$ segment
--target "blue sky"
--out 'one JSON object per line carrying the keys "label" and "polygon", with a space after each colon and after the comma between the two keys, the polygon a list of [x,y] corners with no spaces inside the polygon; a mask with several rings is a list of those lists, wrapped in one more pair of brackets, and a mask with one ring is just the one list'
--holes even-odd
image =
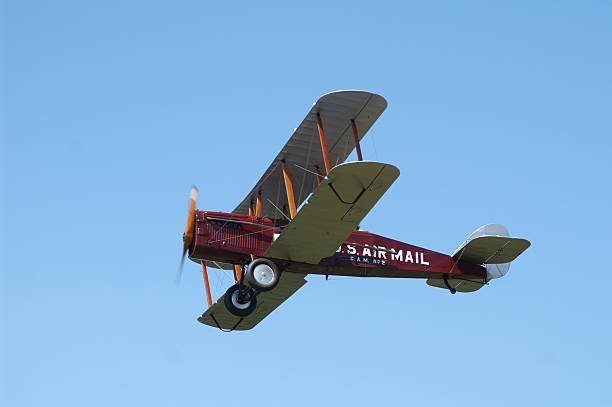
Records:
{"label": "blue sky", "polygon": [[[608,267],[611,194],[612,8],[608,2],[383,2],[232,3],[178,2],[4,2],[1,7],[1,145],[0,404],[14,406],[199,405],[378,405],[411,403],[424,406],[609,405],[611,323]],[[361,225],[363,229],[442,252],[451,252],[476,228],[491,221],[505,224],[513,235],[530,239],[533,245],[513,264],[508,275],[475,293],[451,295],[420,280],[310,278],[307,285],[251,332],[224,334],[195,321],[206,305],[199,266],[188,262],[180,289],[174,283],[191,184],[200,187],[199,209],[231,211],[253,185],[320,95],[337,89],[364,89],[384,95],[390,105],[363,141],[364,157],[398,165],[402,175]],[[211,270],[212,293],[216,298],[231,284],[227,274]]]}

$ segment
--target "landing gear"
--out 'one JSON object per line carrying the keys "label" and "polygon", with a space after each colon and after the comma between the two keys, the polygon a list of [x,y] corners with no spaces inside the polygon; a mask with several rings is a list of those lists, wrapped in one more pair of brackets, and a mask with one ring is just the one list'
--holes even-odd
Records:
{"label": "landing gear", "polygon": [[[250,263],[246,272],[243,272],[239,281],[233,286],[228,289],[224,296],[224,302],[225,306],[230,313],[236,316],[245,317],[252,313],[255,309],[257,304],[256,296],[262,292],[271,290],[278,284],[280,275],[278,268],[275,263],[267,259],[262,258],[254,260]],[[244,282],[244,278],[248,281],[248,285]]]}
{"label": "landing gear", "polygon": [[259,291],[268,291],[274,288],[278,284],[280,275],[278,268],[275,263],[267,259],[259,258],[250,263],[246,272],[246,278],[251,287]]}
{"label": "landing gear", "polygon": [[227,290],[224,296],[224,303],[228,311],[234,315],[241,317],[245,317],[252,313],[256,307],[257,301],[254,290],[244,285],[236,284]]}

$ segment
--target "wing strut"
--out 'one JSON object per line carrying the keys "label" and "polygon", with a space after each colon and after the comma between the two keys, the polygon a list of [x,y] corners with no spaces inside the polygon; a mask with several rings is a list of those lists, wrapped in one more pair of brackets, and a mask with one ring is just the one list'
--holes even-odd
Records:
{"label": "wing strut", "polygon": [[362,153],[360,147],[358,133],[356,125],[354,119],[351,119],[351,121],[353,133],[358,159],[358,161],[363,161]]}
{"label": "wing strut", "polygon": [[287,200],[289,204],[290,216],[292,220],[296,214],[296,208],[295,199],[292,182],[290,176],[289,169],[285,161],[282,161],[283,170],[283,174],[286,191],[287,196]]}
{"label": "wing strut", "polygon": [[233,265],[234,273],[234,277],[236,282],[237,282],[241,279],[242,269],[241,271],[241,266],[237,264],[235,264]]}
{"label": "wing strut", "polygon": [[256,201],[256,215],[254,215],[258,218],[262,217],[261,216],[262,201],[261,192],[258,192],[258,193]]}
{"label": "wing strut", "polygon": [[211,293],[209,283],[208,275],[206,266],[204,261],[201,261],[203,272],[203,276],[205,284],[208,306],[211,307],[212,305]]}
{"label": "wing strut", "polygon": [[317,186],[320,185],[321,181],[325,178],[324,177],[319,167],[317,166],[315,167],[317,178]]}
{"label": "wing strut", "polygon": [[322,123],[319,112],[318,111],[316,115],[317,119],[317,126],[320,139],[322,153],[323,155],[326,172],[326,174],[329,174],[330,170],[330,164],[328,154],[325,137],[323,128]]}

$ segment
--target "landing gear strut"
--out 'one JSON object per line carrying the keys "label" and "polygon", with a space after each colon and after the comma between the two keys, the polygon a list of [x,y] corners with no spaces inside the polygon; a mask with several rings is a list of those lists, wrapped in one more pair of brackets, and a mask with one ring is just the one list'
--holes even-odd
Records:
{"label": "landing gear strut", "polygon": [[257,302],[256,297],[260,292],[272,290],[279,283],[280,273],[275,263],[268,259],[260,258],[251,262],[245,272],[244,268],[239,281],[233,286],[228,289],[224,296],[224,303],[228,311],[234,315],[241,317],[245,317],[252,313],[256,307]]}
{"label": "landing gear strut", "polygon": [[448,281],[448,275],[446,274],[443,275],[443,280],[445,285],[449,290],[451,294],[455,294],[456,293],[456,289],[450,286],[449,282]]}

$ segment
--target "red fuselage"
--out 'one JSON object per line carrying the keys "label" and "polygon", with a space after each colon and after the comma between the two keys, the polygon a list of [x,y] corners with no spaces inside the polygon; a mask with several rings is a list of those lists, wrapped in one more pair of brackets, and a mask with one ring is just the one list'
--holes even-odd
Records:
{"label": "red fuselage", "polygon": [[[461,261],[457,263],[450,256],[394,240],[364,231],[354,231],[334,255],[323,259],[317,264],[298,263],[283,259],[272,259],[283,271],[314,274],[368,277],[418,278],[441,278],[445,275],[462,276],[469,279],[486,279],[486,271],[484,267]],[[188,254],[192,260],[209,260],[226,263],[247,264],[251,261],[250,255],[263,258],[275,239],[289,222],[281,219],[256,218],[253,216],[229,213],[202,211],[196,211],[196,220],[195,235]]]}

